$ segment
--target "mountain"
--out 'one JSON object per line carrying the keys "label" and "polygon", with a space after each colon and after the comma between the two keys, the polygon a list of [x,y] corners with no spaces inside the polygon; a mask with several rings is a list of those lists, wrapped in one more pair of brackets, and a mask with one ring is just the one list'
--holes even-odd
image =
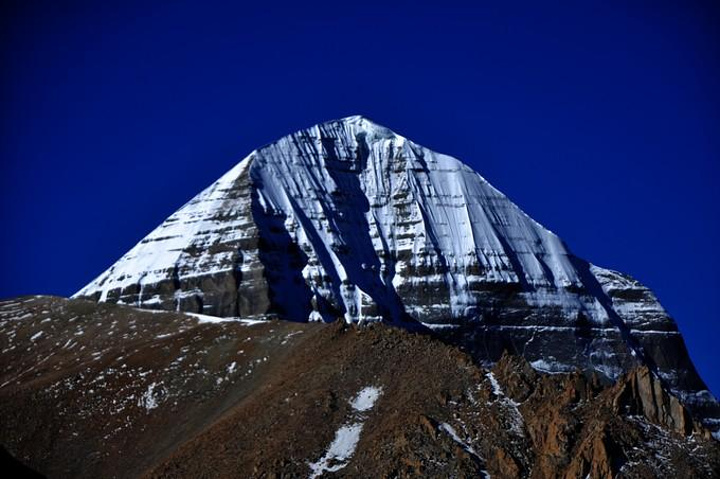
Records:
{"label": "mountain", "polygon": [[[140,310],[134,307],[37,295],[0,301],[0,444],[19,462],[51,478],[186,478],[211,477],[286,478],[305,477],[395,477],[594,478],[720,478],[720,445],[663,386],[647,367],[636,368],[607,385],[597,376],[575,372],[551,374],[537,372],[520,356],[503,355],[490,370],[479,366],[471,356],[431,335],[379,323],[360,326],[339,321],[332,324],[226,319],[172,312]],[[4,466],[5,477],[29,477],[27,469],[12,476]]]}
{"label": "mountain", "polygon": [[455,158],[431,151],[363,117],[353,116],[295,132],[255,151],[177,211],[102,274],[73,297],[158,310],[199,313],[221,317],[273,317],[294,321],[332,321],[341,316],[349,323],[386,322],[413,330],[425,330],[469,353],[478,364],[492,365],[505,351],[522,355],[536,370],[553,373],[583,370],[611,383],[638,366],[645,366],[713,430],[720,428],[720,409],[694,368],[677,327],[650,290],[626,275],[594,265],[573,255],[560,238],[533,220],[477,173]]}

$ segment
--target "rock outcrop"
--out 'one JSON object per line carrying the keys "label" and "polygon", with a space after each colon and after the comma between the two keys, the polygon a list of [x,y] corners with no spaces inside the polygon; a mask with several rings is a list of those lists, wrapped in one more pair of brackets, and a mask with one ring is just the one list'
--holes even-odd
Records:
{"label": "rock outcrop", "polygon": [[616,388],[618,392],[613,401],[613,405],[616,411],[643,416],[653,423],[661,425],[669,429],[684,435],[689,434],[693,429],[693,423],[690,415],[686,409],[676,397],[667,393],[663,388],[660,380],[654,376],[646,366],[634,370],[621,380]]}

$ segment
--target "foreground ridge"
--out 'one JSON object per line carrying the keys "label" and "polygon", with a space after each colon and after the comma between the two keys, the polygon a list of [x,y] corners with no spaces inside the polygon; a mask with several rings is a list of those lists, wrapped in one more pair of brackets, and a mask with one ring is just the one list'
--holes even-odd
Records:
{"label": "foreground ridge", "polygon": [[359,327],[339,322],[331,325],[264,320],[246,321],[147,311],[125,306],[49,297],[24,297],[0,303],[0,362],[14,366],[0,371],[0,412],[4,419],[0,442],[15,458],[49,477],[308,477],[332,472],[335,477],[483,477],[504,478],[719,477],[720,446],[646,367],[633,370],[612,385],[578,372],[551,374],[539,373],[522,357],[504,354],[490,370],[478,366],[468,354],[430,336],[380,324]]}

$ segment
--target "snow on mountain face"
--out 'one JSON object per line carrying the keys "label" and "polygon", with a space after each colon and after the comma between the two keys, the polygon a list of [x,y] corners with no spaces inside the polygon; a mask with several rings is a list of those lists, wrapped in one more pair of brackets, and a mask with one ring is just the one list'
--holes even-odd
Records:
{"label": "snow on mountain face", "polygon": [[170,217],[106,271],[74,296],[134,305],[147,308],[188,311],[219,316],[247,316],[273,314],[292,320],[331,320],[343,315],[347,321],[384,321],[424,325],[461,343],[479,357],[495,361],[505,348],[524,354],[539,370],[561,371],[588,367],[612,379],[639,362],[651,364],[670,385],[700,404],[705,387],[692,366],[676,326],[649,290],[625,275],[591,265],[572,255],[556,235],[539,225],[473,170],[456,159],[432,151],[362,117],[356,116],[318,125],[287,136],[252,153]]}
{"label": "snow on mountain face", "polygon": [[[431,151],[361,117],[352,117],[295,133],[253,153],[164,222],[119,261],[75,296],[90,296],[99,292],[101,301],[114,299],[151,307],[166,301],[162,294],[145,294],[145,287],[171,280],[177,283],[192,278],[226,272],[243,273],[257,267],[257,244],[249,245],[258,236],[257,225],[266,226],[272,237],[280,231],[299,248],[304,262],[301,273],[308,292],[344,313],[348,321],[383,317],[397,320],[405,311],[415,318],[436,322],[475,315],[478,299],[472,292],[496,285],[515,285],[540,292],[583,285],[561,240],[531,219],[474,171],[454,158]],[[174,288],[175,307],[191,295],[205,299],[206,289]],[[416,291],[416,302],[399,297],[398,293]],[[203,301],[203,309],[217,313],[217,303]],[[417,290],[437,289],[436,295],[420,295]],[[325,318],[332,311],[316,307]],[[246,243],[237,250],[227,245]],[[537,301],[547,301],[539,293]]]}
{"label": "snow on mountain face", "polygon": [[[471,316],[478,303],[472,288],[495,284],[527,284],[537,288],[555,288],[581,284],[564,247],[558,238],[533,221],[477,174],[456,159],[427,150],[386,129],[358,117],[339,122],[324,124],[285,138],[257,153],[252,160],[251,177],[256,185],[262,214],[282,218],[293,242],[298,244],[309,257],[301,273],[314,295],[330,299],[336,309],[344,310],[347,321],[384,317],[398,319],[405,312],[418,319],[434,322]],[[434,294],[416,294],[424,290],[433,290]]]}

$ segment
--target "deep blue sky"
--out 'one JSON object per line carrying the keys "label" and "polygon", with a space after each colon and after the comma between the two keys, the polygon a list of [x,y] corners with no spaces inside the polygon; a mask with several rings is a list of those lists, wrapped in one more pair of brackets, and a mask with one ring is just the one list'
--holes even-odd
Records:
{"label": "deep blue sky", "polygon": [[162,220],[253,149],[297,129],[351,114],[363,114],[426,146],[462,158],[539,221],[560,235],[577,254],[599,265],[628,272],[651,287],[678,322],[700,372],[716,394],[720,393],[718,294],[720,290],[720,187],[720,17],[712,2],[494,2],[435,2],[437,6],[416,2],[287,2],[124,2],[34,1],[5,2],[0,17],[1,76],[0,115],[1,199],[0,297],[34,293],[70,295],[106,268]]}

